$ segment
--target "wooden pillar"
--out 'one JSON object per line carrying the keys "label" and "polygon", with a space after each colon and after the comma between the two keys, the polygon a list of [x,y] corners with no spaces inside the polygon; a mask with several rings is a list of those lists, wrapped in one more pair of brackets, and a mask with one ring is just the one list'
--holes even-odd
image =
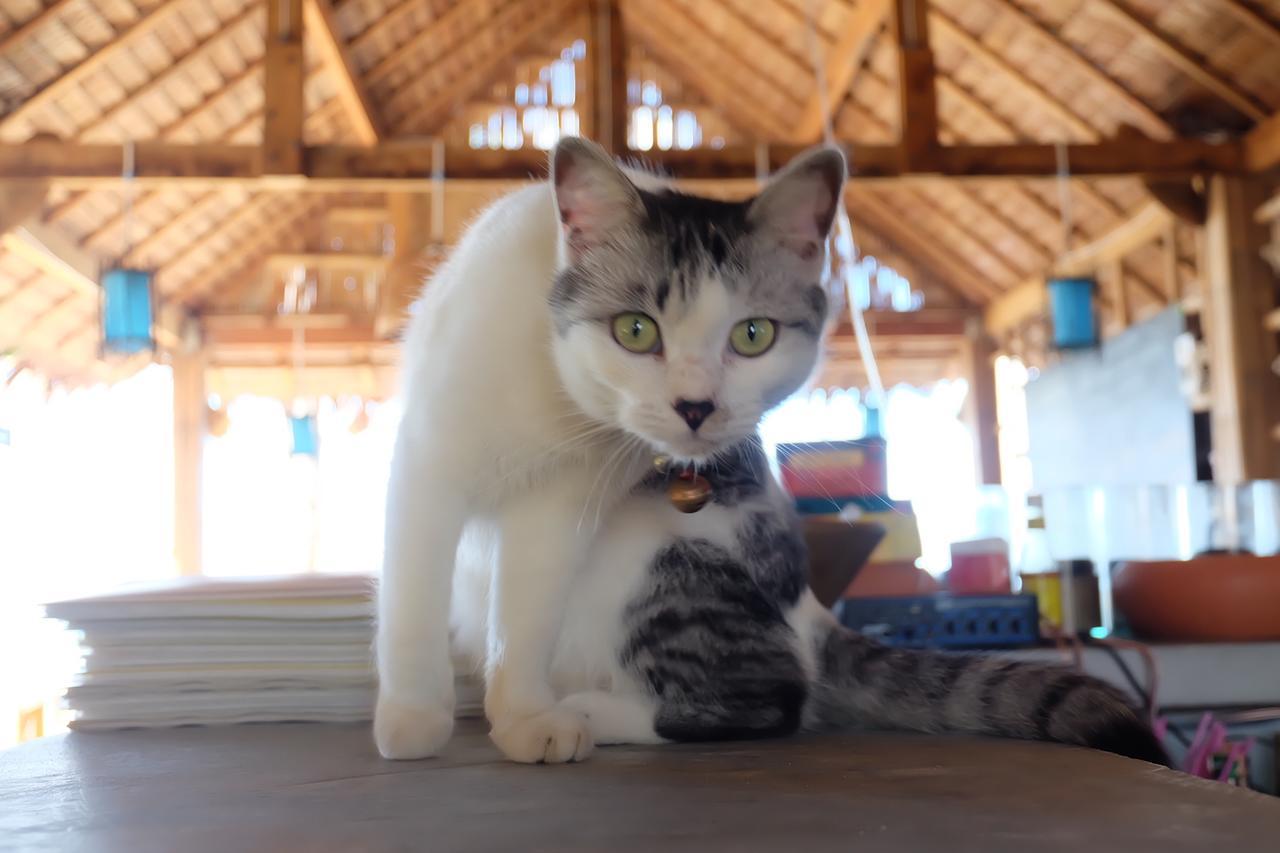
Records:
{"label": "wooden pillar", "polygon": [[433,224],[434,220],[443,215],[443,204],[433,203],[433,193],[423,192],[388,193],[388,203],[395,244],[394,254],[379,294],[375,331],[381,338],[390,338],[398,334],[407,321],[409,308],[422,289],[427,273],[427,251],[433,243],[433,233],[443,234],[442,223]]}
{"label": "wooden pillar", "polygon": [[303,125],[305,117],[304,88],[305,64],[303,45],[303,0],[265,0],[267,8],[267,23],[264,64],[264,105],[263,172],[270,175],[296,175],[304,172],[303,153]]}
{"label": "wooden pillar", "polygon": [[934,62],[929,40],[927,0],[894,0],[894,27],[899,53],[899,78],[900,130],[904,169],[927,169],[934,160],[939,144]]}
{"label": "wooden pillar", "polygon": [[588,16],[591,40],[588,46],[588,63],[592,100],[590,115],[589,135],[613,155],[618,156],[626,153],[628,112],[627,93],[627,43],[620,6],[617,0],[588,0]]}
{"label": "wooden pillar", "polygon": [[203,443],[206,430],[207,397],[205,391],[205,362],[203,352],[197,350],[189,352],[176,351],[172,354],[174,433],[174,556],[179,573],[184,576],[200,575],[202,569],[202,487]]}
{"label": "wooden pillar", "polygon": [[994,361],[996,354],[994,343],[982,328],[980,323],[974,322],[967,331],[963,347],[970,387],[970,391],[966,406],[966,419],[973,436],[979,484],[997,485],[1002,482],[999,448],[995,368]]}
{"label": "wooden pillar", "polygon": [[1277,281],[1260,253],[1267,239],[1265,226],[1255,220],[1255,212],[1266,197],[1266,182],[1259,178],[1216,175],[1210,181],[1208,218],[1205,229],[1204,296],[1204,330],[1210,353],[1212,464],[1215,482],[1233,484],[1249,480],[1280,478],[1280,445],[1270,436],[1275,424],[1280,423],[1280,378],[1271,367],[1278,357],[1276,336],[1265,331],[1263,318],[1276,306]]}

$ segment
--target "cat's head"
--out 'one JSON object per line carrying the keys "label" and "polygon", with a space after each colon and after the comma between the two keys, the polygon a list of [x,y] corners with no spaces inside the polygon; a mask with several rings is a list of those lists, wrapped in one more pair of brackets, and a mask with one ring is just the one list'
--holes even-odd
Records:
{"label": "cat's head", "polygon": [[596,145],[577,138],[561,141],[552,156],[552,184],[562,230],[560,271],[551,296],[554,356],[565,388],[586,414],[645,440],[654,449],[684,461],[702,461],[752,435],[762,415],[800,387],[817,362],[829,302],[822,283],[826,241],[846,174],[844,157],[835,148],[818,149],[799,157],[775,176],[758,196],[737,203],[678,194],[643,176],[624,172]]}

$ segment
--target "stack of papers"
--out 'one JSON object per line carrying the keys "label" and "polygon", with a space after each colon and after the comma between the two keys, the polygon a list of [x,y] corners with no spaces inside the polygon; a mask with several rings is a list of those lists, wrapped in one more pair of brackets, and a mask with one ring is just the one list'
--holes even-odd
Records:
{"label": "stack of papers", "polygon": [[[370,719],[375,699],[373,579],[366,575],[307,575],[264,579],[185,579],[46,605],[47,616],[62,620],[82,635],[83,667],[65,697],[75,717],[71,727],[82,730],[253,722],[300,721],[348,722]],[[477,686],[459,684],[459,710],[474,711],[480,698]]]}

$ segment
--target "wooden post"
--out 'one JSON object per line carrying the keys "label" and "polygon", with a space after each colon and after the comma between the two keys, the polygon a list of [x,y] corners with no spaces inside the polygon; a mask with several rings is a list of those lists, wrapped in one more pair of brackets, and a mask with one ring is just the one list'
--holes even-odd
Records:
{"label": "wooden post", "polygon": [[1253,215],[1266,196],[1264,180],[1217,175],[1210,180],[1208,221],[1205,228],[1204,297],[1203,317],[1210,356],[1212,455],[1214,481],[1231,485],[1249,480],[1280,478],[1280,446],[1270,435],[1274,425],[1280,422],[1280,379],[1270,367],[1278,356],[1276,336],[1265,331],[1263,319],[1276,304],[1276,278],[1260,254],[1267,239],[1266,229]]}
{"label": "wooden post", "polygon": [[205,390],[205,363],[203,350],[177,351],[172,352],[174,435],[174,557],[180,576],[198,576],[202,570],[202,481],[203,441],[206,430],[207,400]]}
{"label": "wooden post", "polygon": [[390,338],[399,333],[407,320],[408,310],[421,291],[428,270],[426,252],[433,242],[433,233],[439,231],[439,223],[433,225],[433,219],[440,214],[442,205],[433,205],[433,194],[422,192],[388,193],[388,203],[394,238],[395,249],[379,294],[375,331],[380,338]]}
{"label": "wooden post", "polygon": [[939,146],[934,62],[929,40],[928,0],[896,0],[894,7],[894,27],[899,53],[899,87],[901,147],[905,163],[909,168],[928,168],[936,159],[935,154]]}
{"label": "wooden post", "polygon": [[996,351],[993,341],[985,332],[980,321],[970,322],[962,348],[966,359],[970,391],[966,406],[966,419],[973,435],[977,473],[980,484],[999,485],[1002,481],[999,446],[995,369],[994,362]]}
{"label": "wooden post", "polygon": [[627,98],[627,43],[620,6],[617,0],[588,0],[588,16],[591,40],[588,46],[588,66],[592,96],[590,132],[594,139],[613,155],[620,156],[627,152],[628,103]]}
{"label": "wooden post", "polygon": [[303,150],[303,126],[305,117],[304,88],[305,66],[303,46],[303,0],[267,0],[267,25],[264,64],[265,101],[264,105],[263,172],[269,175],[298,175],[304,173]]}

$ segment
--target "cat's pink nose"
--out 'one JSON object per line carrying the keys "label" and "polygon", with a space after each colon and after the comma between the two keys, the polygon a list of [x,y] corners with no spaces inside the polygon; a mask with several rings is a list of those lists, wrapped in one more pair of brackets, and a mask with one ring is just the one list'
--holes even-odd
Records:
{"label": "cat's pink nose", "polygon": [[674,402],[673,407],[689,426],[695,433],[702,424],[715,410],[715,406],[710,400],[692,401],[681,399]]}

